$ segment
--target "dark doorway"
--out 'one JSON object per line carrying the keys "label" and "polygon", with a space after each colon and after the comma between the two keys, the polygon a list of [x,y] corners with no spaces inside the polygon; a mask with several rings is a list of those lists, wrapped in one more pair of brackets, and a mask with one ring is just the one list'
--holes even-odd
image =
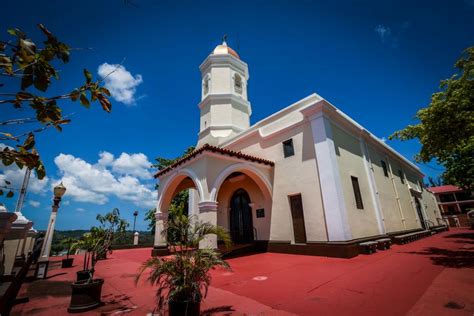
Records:
{"label": "dark doorway", "polygon": [[422,210],[421,205],[418,198],[414,197],[415,201],[416,208],[421,225],[422,228],[425,229],[426,229],[426,224],[425,219],[424,219]]}
{"label": "dark doorway", "polygon": [[253,233],[253,228],[252,213],[250,205],[249,207],[250,199],[248,193],[242,189],[238,189],[233,195],[231,199],[230,222],[230,231],[233,243],[249,243],[253,242],[254,238]]}
{"label": "dark doorway", "polygon": [[301,193],[297,195],[289,196],[293,225],[295,243],[306,243],[306,237],[304,217],[302,201]]}

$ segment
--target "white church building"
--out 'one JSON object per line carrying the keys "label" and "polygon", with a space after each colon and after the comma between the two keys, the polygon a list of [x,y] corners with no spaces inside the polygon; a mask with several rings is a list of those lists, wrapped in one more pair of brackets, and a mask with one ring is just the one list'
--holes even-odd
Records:
{"label": "white church building", "polygon": [[[423,187],[423,175],[419,168],[318,94],[312,94],[250,126],[252,109],[247,92],[249,77],[248,65],[224,42],[213,50],[200,66],[202,81],[202,98],[199,104],[200,116],[200,128],[196,150],[155,175],[159,182],[154,255],[167,254],[167,244],[162,232],[170,203],[175,195],[184,189],[190,189],[189,214],[198,216],[201,220],[222,226],[229,231],[235,244],[255,243],[265,251],[344,257],[352,257],[358,255],[358,243],[417,230],[425,230],[429,226],[438,225],[441,216],[433,195]],[[218,242],[214,236],[209,236],[202,247],[218,247]]]}

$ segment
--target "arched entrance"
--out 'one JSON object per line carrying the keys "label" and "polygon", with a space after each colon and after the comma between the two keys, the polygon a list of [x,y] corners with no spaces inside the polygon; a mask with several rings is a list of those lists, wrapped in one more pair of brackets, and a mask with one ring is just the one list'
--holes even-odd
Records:
{"label": "arched entrance", "polygon": [[250,205],[250,198],[247,192],[243,189],[239,189],[234,192],[230,201],[230,231],[233,242],[239,244],[246,243],[250,243],[254,241],[253,230],[252,211]]}

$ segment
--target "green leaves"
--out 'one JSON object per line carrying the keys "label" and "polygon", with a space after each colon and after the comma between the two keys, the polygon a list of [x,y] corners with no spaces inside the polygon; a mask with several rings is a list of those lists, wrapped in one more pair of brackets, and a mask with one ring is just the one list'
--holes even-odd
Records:
{"label": "green leaves", "polygon": [[102,94],[98,94],[97,97],[103,109],[104,110],[109,113],[111,112],[112,106],[111,102]]}
{"label": "green leaves", "polygon": [[22,149],[27,150],[27,151],[32,149],[34,147],[35,143],[34,135],[31,133],[30,133],[24,143],[22,147]]}
{"label": "green leaves", "polygon": [[17,28],[13,29],[8,29],[7,31],[10,35],[18,37],[22,39],[26,38],[26,36],[22,31]]}
{"label": "green leaves", "polygon": [[81,93],[80,97],[80,101],[82,105],[88,108],[90,107],[90,103],[85,93],[83,93],[85,92]]}
{"label": "green leaves", "polygon": [[9,186],[12,183],[8,182],[10,181],[4,180],[3,179],[4,185],[0,185],[0,196],[3,196],[4,194],[4,189],[5,189],[9,190],[5,192],[7,192],[6,195],[7,198],[10,198],[14,196],[14,193]]}
{"label": "green leaves", "polygon": [[[2,139],[16,143],[10,147],[5,147],[0,150],[0,159],[6,166],[14,164],[19,168],[26,167],[30,169],[34,169],[39,179],[45,178],[46,173],[45,168],[35,147],[35,139],[34,135],[52,126],[61,132],[63,124],[67,124],[71,121],[63,117],[62,109],[59,103],[63,100],[78,101],[88,109],[93,102],[98,101],[105,112],[111,112],[112,105],[109,99],[110,93],[106,88],[101,86],[101,81],[94,82],[92,73],[84,68],[85,85],[68,90],[72,92],[59,95],[46,95],[54,79],[59,80],[59,73],[55,68],[58,62],[67,63],[71,54],[69,46],[58,40],[56,36],[42,24],[37,24],[38,28],[44,36],[45,40],[37,43],[31,39],[23,32],[16,28],[8,29],[8,33],[12,38],[0,41],[0,71],[11,83],[5,86],[12,87],[17,84],[17,91],[10,93],[2,93],[0,100],[0,105],[11,104],[14,108],[23,110],[27,106],[35,112],[34,120],[43,126],[39,128],[32,128],[30,133],[26,132],[17,136],[6,130],[0,132]],[[22,123],[20,118],[16,124],[32,123],[32,119],[27,118]],[[4,129],[12,125],[4,124]],[[0,88],[5,87],[2,81]]]}
{"label": "green leaves", "polygon": [[461,58],[456,62],[455,67],[459,70],[452,77],[440,82],[440,91],[433,94],[429,106],[418,111],[416,117],[420,122],[415,125],[410,125],[404,129],[391,135],[390,139],[396,138],[402,140],[419,139],[422,147],[415,160],[422,162],[428,162],[435,159],[447,169],[443,176],[445,182],[463,187],[469,190],[474,189],[474,46],[465,50]]}
{"label": "green leaves", "polygon": [[34,134],[30,133],[27,137],[22,145],[17,145],[17,149],[5,147],[0,152],[0,159],[5,166],[8,166],[14,163],[21,169],[26,166],[29,169],[35,169],[38,179],[43,179],[46,175],[43,163],[42,162],[38,153],[34,147],[35,141]]}
{"label": "green leaves", "polygon": [[203,240],[207,234],[216,234],[219,240],[223,240],[227,245],[230,240],[230,235],[220,227],[211,225],[186,216],[180,216],[167,223],[166,230],[170,229],[174,231],[179,232],[180,240],[172,246],[173,257],[163,259],[156,257],[149,259],[143,263],[139,270],[135,280],[136,284],[146,270],[151,271],[147,279],[151,284],[157,286],[158,307],[161,309],[167,300],[173,300],[199,302],[206,296],[211,279],[209,271],[219,266],[225,269],[230,269],[229,264],[223,260],[220,254],[213,249],[198,249],[199,242]]}
{"label": "green leaves", "polygon": [[83,70],[84,74],[84,75],[86,79],[86,83],[89,84],[92,82],[92,74],[86,69]]}

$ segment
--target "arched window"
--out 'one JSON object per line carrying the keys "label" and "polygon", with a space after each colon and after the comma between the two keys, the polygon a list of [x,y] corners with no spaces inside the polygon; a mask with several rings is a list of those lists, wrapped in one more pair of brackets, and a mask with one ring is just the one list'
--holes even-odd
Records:
{"label": "arched window", "polygon": [[236,73],[234,76],[234,89],[236,93],[242,94],[243,88],[243,83],[242,79],[240,75]]}
{"label": "arched window", "polygon": [[203,96],[207,95],[209,93],[210,85],[210,79],[211,79],[209,74],[208,74],[204,77],[203,81],[202,86],[203,84]]}

